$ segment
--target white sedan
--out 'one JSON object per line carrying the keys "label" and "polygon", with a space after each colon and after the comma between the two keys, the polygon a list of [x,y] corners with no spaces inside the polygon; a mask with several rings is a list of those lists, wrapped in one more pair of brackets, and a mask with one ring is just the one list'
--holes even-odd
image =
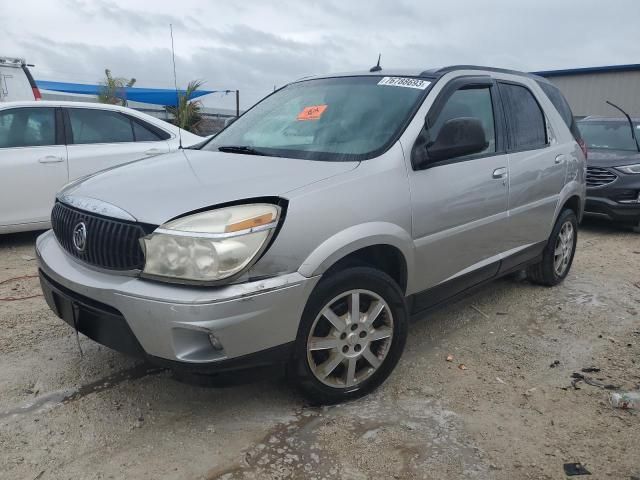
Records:
{"label": "white sedan", "polygon": [[49,228],[51,222],[49,218],[56,192],[68,182],[101,170],[138,159],[174,151],[179,148],[179,130],[181,134],[183,148],[202,142],[205,138],[197,136],[154,117],[125,107],[93,103],[53,101],[0,102],[0,234]]}

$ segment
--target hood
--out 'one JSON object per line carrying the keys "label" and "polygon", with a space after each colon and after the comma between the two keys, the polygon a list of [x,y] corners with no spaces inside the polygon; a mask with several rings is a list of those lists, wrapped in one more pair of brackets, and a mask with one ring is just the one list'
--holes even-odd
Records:
{"label": "hood", "polygon": [[281,196],[290,191],[304,186],[357,168],[358,162],[328,162],[194,150],[182,150],[178,152],[134,162],[98,173],[68,187],[62,191],[60,195],[104,202],[128,213],[138,221],[158,225],[185,213],[223,203],[251,198]]}
{"label": "hood", "polygon": [[612,167],[621,166],[640,163],[640,153],[635,151],[589,148],[588,151],[587,162],[588,166],[597,167]]}

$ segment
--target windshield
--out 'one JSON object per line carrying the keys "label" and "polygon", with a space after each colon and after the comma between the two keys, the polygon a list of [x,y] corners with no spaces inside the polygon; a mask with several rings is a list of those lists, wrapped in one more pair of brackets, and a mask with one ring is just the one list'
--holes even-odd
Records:
{"label": "windshield", "polygon": [[415,78],[364,76],[310,80],[292,84],[274,93],[255,106],[212,140],[202,149],[306,159],[342,161],[360,160],[379,155],[396,140],[419,106],[430,85],[429,81]]}
{"label": "windshield", "polygon": [[[629,123],[625,121],[608,121],[598,122],[587,121],[583,122],[578,122],[579,129],[586,143],[588,148],[637,151],[636,145],[631,135]],[[634,126],[637,137],[640,134],[640,126],[636,122]]]}

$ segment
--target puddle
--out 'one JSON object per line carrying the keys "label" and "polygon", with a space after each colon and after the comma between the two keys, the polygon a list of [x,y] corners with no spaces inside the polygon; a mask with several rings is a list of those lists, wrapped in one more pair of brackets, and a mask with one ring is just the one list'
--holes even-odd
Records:
{"label": "puddle", "polygon": [[604,307],[608,305],[600,300],[597,295],[593,294],[581,294],[576,297],[573,300],[576,304],[586,306]]}
{"label": "puddle", "polygon": [[150,375],[156,374],[165,370],[161,368],[152,367],[147,364],[141,364],[128,369],[119,371],[106,377],[76,388],[64,389],[42,395],[27,403],[19,407],[2,412],[0,412],[0,420],[10,417],[23,415],[28,413],[47,410],[57,405],[71,403],[93,393],[99,392],[113,387],[127,380],[135,380]]}
{"label": "puddle", "polygon": [[210,470],[206,479],[211,480],[333,478],[356,480],[371,478],[414,479],[429,471],[437,471],[446,466],[446,471],[456,472],[465,478],[488,479],[488,473],[480,451],[467,440],[460,418],[454,413],[441,408],[437,401],[426,397],[383,399],[377,395],[374,399],[368,398],[328,408],[306,408],[297,412],[293,421],[279,424],[265,434],[261,441],[247,448],[241,458],[235,464]]}

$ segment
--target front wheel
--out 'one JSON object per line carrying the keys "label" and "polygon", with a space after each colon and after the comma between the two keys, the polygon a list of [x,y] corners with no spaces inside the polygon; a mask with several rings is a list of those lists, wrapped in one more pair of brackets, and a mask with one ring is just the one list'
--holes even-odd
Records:
{"label": "front wheel", "polygon": [[368,393],[384,382],[396,365],[403,351],[406,339],[408,319],[406,306],[402,292],[396,283],[385,273],[369,267],[356,267],[339,271],[320,281],[311,295],[303,314],[289,371],[293,380],[309,400],[316,404],[331,404],[356,398]]}
{"label": "front wheel", "polygon": [[530,267],[527,271],[528,278],[535,283],[547,286],[555,286],[564,280],[568,273],[572,264],[575,253],[577,241],[577,232],[578,224],[576,214],[571,210],[567,209],[562,212],[558,218],[543,252],[542,260],[537,264]]}

